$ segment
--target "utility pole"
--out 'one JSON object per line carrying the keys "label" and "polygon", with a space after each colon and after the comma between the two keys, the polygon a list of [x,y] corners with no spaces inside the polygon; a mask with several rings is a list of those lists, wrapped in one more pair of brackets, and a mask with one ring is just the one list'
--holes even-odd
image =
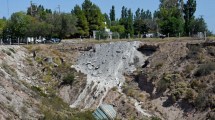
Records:
{"label": "utility pole", "polygon": [[58,11],[60,15],[61,10],[60,9],[60,5],[58,5],[57,9],[58,7]]}
{"label": "utility pole", "polygon": [[34,7],[36,6],[34,2],[33,4],[31,0],[30,3],[30,8],[31,6],[30,10],[31,8],[30,12],[32,16],[34,12],[37,11],[37,7],[34,11]]}
{"label": "utility pole", "polygon": [[31,7],[31,16],[32,14],[32,1],[30,1]]}

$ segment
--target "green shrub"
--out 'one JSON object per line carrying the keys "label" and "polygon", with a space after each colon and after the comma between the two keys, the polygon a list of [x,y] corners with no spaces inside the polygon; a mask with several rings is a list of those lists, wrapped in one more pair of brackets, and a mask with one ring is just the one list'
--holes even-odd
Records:
{"label": "green shrub", "polygon": [[74,81],[74,74],[70,73],[71,74],[67,74],[64,78],[63,76],[63,80],[62,84],[65,85],[72,85]]}
{"label": "green shrub", "polygon": [[27,63],[31,66],[34,66],[33,62],[30,58],[26,58]]}
{"label": "green shrub", "polygon": [[189,51],[187,55],[187,58],[190,59],[194,59],[198,58],[199,54],[200,52],[201,54],[202,48],[201,50],[201,45],[189,45],[187,46],[189,50]]}
{"label": "green shrub", "polygon": [[194,71],[195,65],[194,64],[190,64],[186,66],[185,67],[185,71],[183,71],[187,74],[190,74],[193,69]]}
{"label": "green shrub", "polygon": [[195,91],[196,90],[191,89],[187,89],[186,94],[184,99],[191,103],[192,102],[194,102],[195,98],[196,100],[197,94]]}
{"label": "green shrub", "polygon": [[211,62],[209,63],[208,63],[201,65],[200,66],[194,75],[197,77],[203,76],[207,76],[207,75],[211,74],[211,72],[215,70],[215,63]]}
{"label": "green shrub", "polygon": [[164,76],[163,74],[163,78],[157,83],[157,91],[162,92],[163,92],[170,86],[171,82],[171,76],[165,74]]}
{"label": "green shrub", "polygon": [[97,40],[104,39],[108,39],[108,33],[104,31],[100,31],[96,33],[96,38]]}
{"label": "green shrub", "polygon": [[2,68],[6,71],[5,72],[16,78],[18,78],[18,75],[15,69],[3,62],[2,64]]}
{"label": "green shrub", "polygon": [[35,59],[37,63],[42,63],[43,59],[42,57],[36,57],[36,59]]}
{"label": "green shrub", "polygon": [[69,107],[69,104],[65,103],[61,98],[56,95],[50,95],[52,96],[42,98],[42,104],[40,105],[40,109],[42,113],[45,116],[41,119],[46,120],[94,120],[94,118],[92,114],[92,111],[85,111],[81,112],[78,110],[73,109]]}
{"label": "green shrub", "polygon": [[118,88],[117,87],[113,87],[112,90],[113,91],[117,91]]}
{"label": "green shrub", "polygon": [[14,49],[10,48],[9,49],[10,51],[14,53],[16,53]]}
{"label": "green shrub", "polygon": [[43,79],[44,82],[50,82],[52,80],[52,76],[49,74],[45,75],[44,75],[42,79]]}
{"label": "green shrub", "polygon": [[152,119],[150,120],[162,120],[158,117],[154,116],[150,118]]}
{"label": "green shrub", "polygon": [[159,82],[158,80],[157,87],[157,91],[162,92],[166,91],[167,88],[169,88],[172,82],[176,82],[176,80],[180,79],[181,75],[180,77],[180,74],[170,74],[164,73],[163,76]]}
{"label": "green shrub", "polygon": [[117,32],[113,32],[112,35],[112,39],[119,39],[120,37],[119,33]]}
{"label": "green shrub", "polygon": [[200,92],[195,100],[195,106],[200,109],[202,109],[202,110],[206,108],[208,104],[208,97],[206,93],[205,92],[201,92],[201,94]]}
{"label": "green shrub", "polygon": [[3,49],[2,48],[2,52],[8,54],[6,55],[11,56],[11,52],[7,50],[7,51]]}
{"label": "green shrub", "polygon": [[35,92],[37,93],[41,96],[46,97],[47,95],[42,91],[40,87],[35,86],[31,86],[31,89]]}

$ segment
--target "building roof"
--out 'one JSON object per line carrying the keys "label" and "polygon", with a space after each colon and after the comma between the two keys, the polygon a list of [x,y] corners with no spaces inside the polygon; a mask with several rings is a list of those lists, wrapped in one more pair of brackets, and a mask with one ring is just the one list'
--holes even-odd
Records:
{"label": "building roof", "polygon": [[103,104],[99,106],[93,114],[94,117],[98,120],[113,120],[116,116],[116,112],[113,107],[112,105],[107,104]]}

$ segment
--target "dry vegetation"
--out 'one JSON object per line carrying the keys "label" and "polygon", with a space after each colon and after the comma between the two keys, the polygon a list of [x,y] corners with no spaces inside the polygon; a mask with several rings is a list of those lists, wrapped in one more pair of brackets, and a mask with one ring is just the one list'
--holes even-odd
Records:
{"label": "dry vegetation", "polygon": [[[95,118],[92,117],[91,111],[79,112],[78,111],[80,110],[75,110],[70,108],[68,103],[66,103],[63,99],[59,97],[59,90],[65,86],[72,86],[73,89],[80,89],[84,87],[86,80],[85,75],[82,74],[71,68],[72,63],[73,65],[74,58],[72,61],[71,59],[78,56],[76,56],[76,52],[71,50],[72,48],[68,46],[54,45],[29,45],[24,47],[29,50],[29,54],[32,54],[32,58],[28,58],[29,65],[35,66],[40,72],[36,74],[40,76],[38,80],[41,83],[37,86],[31,86],[30,88],[34,91],[36,92],[35,97],[42,101],[41,102],[39,106],[41,113],[45,116],[41,119],[48,119],[46,120],[53,119],[51,120],[67,119],[76,120],[83,119],[87,119],[91,120]],[[63,50],[59,48],[64,47]],[[76,94],[78,95],[78,91]]]}
{"label": "dry vegetation", "polygon": [[[207,115],[201,118],[214,119],[215,111],[215,86],[215,68],[214,49],[215,47],[213,43],[207,43],[201,42],[197,43],[189,42],[170,42],[165,44],[159,44],[160,49],[157,51],[149,58],[150,66],[142,69],[142,73],[139,73],[137,76],[146,75],[146,80],[140,77],[139,77],[138,81],[148,81],[145,83],[151,83],[153,90],[142,89],[138,89],[137,87],[141,88],[145,85],[138,82],[139,85],[129,83],[129,87],[126,88],[124,92],[134,98],[144,91],[150,94],[150,99],[152,100],[163,97],[169,98],[163,103],[164,110],[166,106],[167,107],[177,105],[185,111],[184,119],[200,119],[200,116]],[[194,117],[186,116],[186,114],[196,114]],[[165,113],[163,110],[159,111],[161,115]],[[136,76],[133,81],[133,82],[137,82],[135,80]],[[164,119],[169,119],[168,117]]]}

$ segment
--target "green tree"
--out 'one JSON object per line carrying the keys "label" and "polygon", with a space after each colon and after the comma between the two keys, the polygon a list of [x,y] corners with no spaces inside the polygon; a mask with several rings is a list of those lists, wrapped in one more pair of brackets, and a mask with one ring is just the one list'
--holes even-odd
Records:
{"label": "green tree", "polygon": [[17,37],[25,37],[26,34],[28,30],[28,26],[31,22],[28,16],[23,12],[15,12],[17,13],[13,13],[11,16],[10,20],[8,21],[7,28],[11,33],[12,36]]}
{"label": "green tree", "polygon": [[186,4],[184,4],[184,13],[185,25],[185,29],[184,27],[186,35],[189,35],[194,33],[191,33],[192,26],[191,25],[194,20],[195,19],[194,14],[195,13],[197,4],[196,5],[196,0],[188,0]]}
{"label": "green tree", "polygon": [[121,19],[123,19],[127,17],[127,8],[124,6],[123,5],[121,12]]}
{"label": "green tree", "polygon": [[120,35],[124,33],[125,31],[125,29],[123,25],[114,25],[116,26],[111,26],[110,30],[113,32],[118,32]]}
{"label": "green tree", "polygon": [[106,13],[104,14],[103,15],[106,23],[106,27],[111,27],[111,22],[108,15]]}
{"label": "green tree", "polygon": [[110,19],[111,21],[115,21],[115,6],[112,6],[111,10],[110,11]]}
{"label": "green tree", "polygon": [[74,14],[77,18],[77,27],[76,25],[77,29],[77,35],[75,36],[89,36],[89,27],[86,16],[85,15],[80,6],[76,5],[74,8],[74,11],[73,9],[72,14]]}
{"label": "green tree", "polygon": [[176,36],[180,33],[182,34],[184,29],[183,28],[184,24],[182,15],[180,11],[181,11],[180,7],[178,6],[182,6],[178,3],[181,1],[175,0],[159,0],[161,1],[159,15],[159,21],[158,21],[160,29],[162,33],[167,35],[169,33],[170,36]]}
{"label": "green tree", "polygon": [[85,0],[83,4],[82,5],[82,9],[84,12],[86,17],[89,24],[89,32],[91,36],[93,32],[93,30],[103,30],[104,28],[104,18],[103,14],[102,14],[100,9],[97,5],[93,4],[90,0]]}
{"label": "green tree", "polygon": [[6,20],[2,19],[0,19],[0,37],[4,36],[3,35],[3,32],[4,28],[6,25]]}
{"label": "green tree", "polygon": [[134,20],[134,34],[139,34],[137,35],[142,34],[143,34],[147,32],[148,32],[148,28],[146,24],[145,23],[143,15],[140,13],[143,13],[143,10],[140,11],[140,8],[138,8],[135,13]]}
{"label": "green tree", "polygon": [[128,16],[127,20],[128,18],[127,23],[127,27],[128,25],[127,29],[127,33],[131,35],[131,37],[132,37],[134,33],[133,22],[133,14],[130,8],[128,11]]}
{"label": "green tree", "polygon": [[141,18],[144,19],[152,19],[152,14],[149,10],[145,11],[142,9],[140,15],[141,13]]}
{"label": "green tree", "polygon": [[57,17],[59,21],[57,21],[59,28],[58,26],[56,30],[58,37],[62,38],[66,38],[71,36],[72,35],[76,33],[76,22],[77,20],[75,16],[71,14],[67,13],[63,13],[59,15],[56,15],[56,17]]}
{"label": "green tree", "polygon": [[124,26],[125,30],[125,33],[122,34],[121,37],[128,37],[129,34],[131,38],[132,37],[134,33],[133,20],[133,14],[130,8],[128,11],[127,8],[123,6],[121,12],[121,17],[119,21],[120,23],[120,25]]}
{"label": "green tree", "polygon": [[190,28],[191,32],[191,33],[196,34],[199,32],[209,31],[208,30],[207,25],[203,17],[198,17],[200,18],[197,18],[193,20],[192,21],[190,24],[191,30]]}
{"label": "green tree", "polygon": [[153,15],[153,19],[155,19],[159,17],[159,11],[154,11]]}

